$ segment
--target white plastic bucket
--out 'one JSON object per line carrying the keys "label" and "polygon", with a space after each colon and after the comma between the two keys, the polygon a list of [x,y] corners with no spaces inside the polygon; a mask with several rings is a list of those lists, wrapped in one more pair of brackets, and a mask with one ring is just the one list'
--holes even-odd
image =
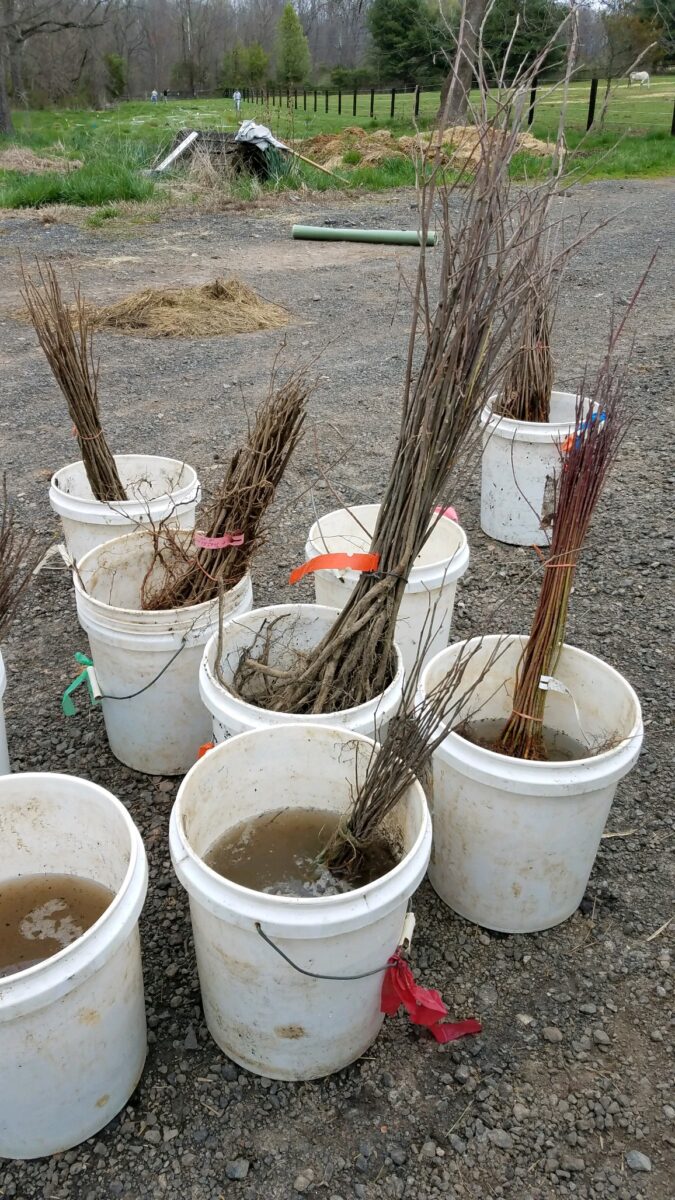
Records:
{"label": "white plastic bucket", "polygon": [[0,1157],[35,1158],[63,1151],[87,1139],[107,1124],[126,1104],[141,1076],[146,1054],[146,1030],[138,921],[147,889],[147,864],[141,836],[122,804],[114,796],[94,783],[64,774],[16,774],[0,779],[0,882],[35,873],[73,874],[96,881],[114,892],[114,902],[84,935],[45,962],[0,979],[0,1062],[3,1066],[0,1093]]}
{"label": "white plastic bucket", "polygon": [[[574,697],[553,691],[547,693],[545,724],[583,743],[582,730],[591,745],[601,746],[611,738],[618,739],[609,749],[582,759],[564,762],[537,762],[514,759],[473,744],[451,732],[434,753],[432,810],[434,843],[428,877],[439,896],[460,916],[493,930],[510,933],[527,933],[547,929],[567,919],[577,909],[585,891],[617,785],[638,759],[643,735],[640,705],[635,692],[616,670],[589,654],[565,644],[555,674]],[[511,711],[514,681],[521,650],[527,639],[519,636],[487,636],[466,669],[461,690],[477,679],[500,640],[506,648],[476,689],[465,708],[478,719],[507,718]],[[437,656],[426,668],[419,688],[426,695],[444,676],[463,648],[476,646],[480,639],[454,645]]]}
{"label": "white plastic bucket", "polygon": [[[102,705],[107,735],[113,754],[128,767],[150,774],[183,775],[195,761],[200,745],[210,738],[210,717],[199,701],[198,674],[204,645],[218,626],[218,600],[174,610],[144,611],[140,608],[141,585],[153,561],[153,535],[137,530],[94,549],[82,558],[74,575],[78,619],[88,636],[98,685],[103,694]],[[252,605],[252,587],[249,573],[224,596],[222,611],[227,615],[244,614]]]}
{"label": "white plastic bucket", "polygon": [[221,637],[221,673],[225,687],[215,675],[218,635],[212,636],[205,649],[199,675],[200,696],[213,719],[213,737],[216,743],[239,733],[281,724],[314,724],[340,727],[381,740],[389,721],[400,705],[403,685],[403,668],[398,648],[398,669],[391,683],[381,695],[362,705],[323,715],[297,715],[267,710],[238,698],[228,689],[244,650],[262,647],[261,632],[274,620],[274,639],[270,649],[270,665],[282,669],[292,665],[293,661],[288,649],[306,651],[314,648],[331,628],[339,614],[336,609],[310,604],[261,607],[230,618],[223,626]]}
{"label": "white plastic bucket", "polygon": [[[413,669],[419,647],[431,636],[424,658],[425,663],[448,644],[457,582],[469,565],[469,549],[465,532],[456,521],[446,517],[437,521],[411,572],[400,607],[396,627],[396,641],[402,654],[405,671]],[[318,519],[311,527],[305,549],[306,560],[328,553],[360,553],[369,551],[380,505],[370,504],[335,510]],[[343,609],[360,576],[355,571],[330,569],[316,571],[313,576],[317,604]]]}
{"label": "white plastic bucket", "polygon": [[[271,1078],[294,1080],[320,1078],[344,1067],[364,1053],[377,1036],[383,1019],[380,1009],[383,970],[358,980],[344,978],[384,967],[401,940],[407,903],[425,875],[431,845],[431,826],[423,790],[417,781],[391,815],[390,827],[401,840],[405,855],[390,872],[365,887],[333,897],[306,898],[269,895],[229,882],[201,861],[216,840],[242,821],[287,806],[345,812],[357,779],[362,779],[375,743],[344,729],[306,724],[273,727],[238,736],[210,751],[194,766],[181,785],[171,817],[169,835],[172,860],[179,880],[189,894],[193,932],[205,1017],[213,1038],[231,1059],[249,1070]],[[339,976],[337,981],[312,978],[299,973],[262,940],[255,924],[297,965],[315,974]]]}
{"label": "white plastic bucket", "polygon": [[1,651],[0,652],[0,775],[10,774],[11,768],[9,759],[4,712],[4,696],[6,689],[6,671]]}
{"label": "white plastic bucket", "polygon": [[177,528],[194,529],[196,507],[202,493],[195,470],[186,463],[166,457],[143,455],[116,455],[115,460],[121,480],[131,500],[106,503],[94,499],[82,460],[63,467],[52,476],[49,493],[51,507],[61,518],[65,544],[71,559],[76,562],[90,550],[110,539],[130,531],[134,526],[152,524],[156,526],[163,521]]}
{"label": "white plastic bucket", "polygon": [[575,428],[577,394],[553,391],[551,399],[550,422],[526,422],[500,416],[493,411],[492,400],[483,410],[481,421],[484,429],[483,440],[481,493],[481,528],[491,538],[513,545],[547,545],[550,539],[550,528],[541,528],[542,517],[550,516],[555,497],[555,483],[560,471],[560,445]]}

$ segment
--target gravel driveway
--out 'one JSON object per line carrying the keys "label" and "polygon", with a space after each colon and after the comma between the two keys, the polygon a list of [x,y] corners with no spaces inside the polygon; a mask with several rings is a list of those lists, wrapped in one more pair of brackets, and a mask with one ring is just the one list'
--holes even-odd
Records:
{"label": "gravel driveway", "polygon": [[[556,930],[529,937],[491,935],[453,916],[424,884],[415,901],[418,924],[411,958],[420,982],[440,989],[455,1019],[478,1014],[484,1034],[442,1048],[399,1018],[388,1020],[377,1043],[359,1063],[325,1081],[290,1085],[250,1076],[228,1061],[210,1040],[202,1018],[187,906],[169,863],[166,829],[177,781],[137,775],[112,759],[97,710],[63,718],[59,696],[77,670],[72,655],[86,649],[67,575],[55,562],[39,575],[3,650],[9,675],[6,709],[15,770],[61,770],[94,779],[123,799],[141,829],[150,859],[150,889],[142,924],[150,1045],[146,1072],[128,1107],[102,1132],[80,1148],[35,1163],[0,1163],[0,1197],[90,1200],[153,1198],[291,1200],[299,1194],[326,1200],[465,1198],[666,1200],[673,1195],[675,1124],[670,1016],[672,927],[649,939],[672,916],[672,685],[666,672],[672,620],[668,572],[674,554],[671,516],[673,356],[673,186],[663,180],[578,186],[557,205],[615,219],[579,255],[566,278],[555,334],[559,385],[573,387],[604,350],[610,302],[626,303],[659,240],[663,247],[640,300],[629,380],[636,418],[592,531],[573,599],[568,640],[599,655],[627,675],[642,699],[647,730],[641,763],[619,789],[586,899],[577,913]],[[382,197],[283,201],[282,206],[219,216],[172,216],[155,225],[95,232],[22,214],[0,215],[0,375],[2,458],[10,489],[45,538],[58,532],[46,498],[49,474],[76,456],[64,406],[29,329],[11,315],[18,305],[18,256],[50,255],[82,281],[87,297],[111,300],[147,284],[195,283],[234,273],[293,314],[287,335],[289,356],[321,355],[309,429],[278,500],[268,543],[254,567],[256,602],[311,598],[311,585],[287,586],[288,571],[302,561],[305,535],[314,515],[335,507],[334,488],[349,502],[378,500],[386,479],[397,423],[408,311],[402,277],[414,271],[415,250],[290,241],[293,220],[410,227],[412,195],[402,192]],[[104,421],[114,450],[171,454],[195,465],[207,490],[264,390],[281,339],[279,331],[225,339],[152,341],[112,335],[98,337]],[[469,537],[473,559],[456,604],[456,634],[526,630],[539,583],[532,552],[493,544],[479,531],[477,472],[453,499]]]}

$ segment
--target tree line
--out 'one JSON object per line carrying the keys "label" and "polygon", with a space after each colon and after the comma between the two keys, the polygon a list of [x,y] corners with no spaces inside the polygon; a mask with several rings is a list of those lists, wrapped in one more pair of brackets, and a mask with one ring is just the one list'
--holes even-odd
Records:
{"label": "tree line", "polygon": [[[334,87],[441,85],[447,77],[462,4],[457,0],[257,0],[0,0],[0,130],[9,128],[9,107],[70,103],[100,107],[122,98],[147,96],[155,88],[185,95],[274,85]],[[675,0],[590,0],[577,8],[580,31],[579,62],[595,73],[619,75],[642,53],[641,65],[650,69],[675,62],[673,31]],[[517,22],[511,56],[519,60],[541,50],[570,9],[562,0],[495,0],[484,23],[484,49],[497,74]],[[466,0],[466,12],[476,29],[486,16],[487,0]],[[565,55],[564,43],[549,55],[548,71],[555,74]]]}

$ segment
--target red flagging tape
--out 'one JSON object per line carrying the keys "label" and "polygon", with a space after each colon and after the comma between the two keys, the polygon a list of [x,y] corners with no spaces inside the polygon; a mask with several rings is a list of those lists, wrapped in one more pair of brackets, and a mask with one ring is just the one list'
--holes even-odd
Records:
{"label": "red flagging tape", "polygon": [[240,532],[232,533],[227,533],[218,537],[210,537],[202,533],[196,529],[193,535],[193,542],[198,548],[214,550],[226,548],[231,546],[236,547],[243,545],[244,541],[244,534]]}
{"label": "red flagging tape", "polygon": [[337,553],[331,553],[316,556],[292,571],[289,578],[291,584],[296,583],[306,575],[318,570],[337,569],[349,569],[361,572],[371,572],[377,570],[379,563],[379,555],[368,553],[355,554]]}
{"label": "red flagging tape", "polygon": [[402,1004],[405,1008],[411,1022],[428,1028],[437,1042],[444,1044],[468,1035],[481,1033],[483,1027],[476,1019],[469,1019],[454,1023],[441,1020],[449,1014],[438,990],[424,988],[416,984],[411,969],[397,951],[390,961],[384,978],[381,996],[381,1011],[390,1016],[395,1015]]}

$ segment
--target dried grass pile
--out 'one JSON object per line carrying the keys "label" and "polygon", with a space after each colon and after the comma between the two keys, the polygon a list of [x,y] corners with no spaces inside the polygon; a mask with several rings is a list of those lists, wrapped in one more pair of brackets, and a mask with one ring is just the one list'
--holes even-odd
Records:
{"label": "dried grass pile", "polygon": [[167,289],[147,289],[133,294],[113,304],[101,306],[87,305],[87,315],[94,329],[109,330],[151,338],[225,336],[279,328],[288,324],[288,315],[285,309],[262,298],[240,280],[232,278],[227,280],[219,279],[201,286]]}
{"label": "dried grass pile", "polygon": [[[454,126],[432,133],[397,138],[388,130],[367,131],[357,126],[348,127],[336,134],[321,134],[302,142],[302,153],[331,170],[343,167],[345,153],[356,150],[361,156],[359,165],[378,165],[391,159],[418,158],[438,150],[438,161],[443,165],[465,166],[475,164],[485,143],[485,130],[473,125]],[[552,146],[525,132],[514,134],[493,128],[490,135],[492,139],[507,140],[513,145],[513,153],[525,152],[538,156],[546,156],[552,154]]]}
{"label": "dried grass pile", "polygon": [[357,150],[361,156],[359,165],[375,166],[393,158],[405,158],[405,151],[388,129],[369,132],[358,126],[346,128],[335,135],[323,134],[301,141],[301,152],[329,170],[340,168],[344,165],[344,155],[348,152]]}
{"label": "dried grass pile", "polygon": [[83,163],[79,160],[71,160],[63,158],[54,158],[38,156],[35,152],[25,147],[11,146],[0,150],[0,169],[27,174],[50,172],[56,172],[65,173],[82,167]]}
{"label": "dried grass pile", "polygon": [[[476,125],[453,125],[439,132],[401,137],[398,141],[398,147],[412,157],[417,158],[424,153],[439,151],[439,158],[443,165],[466,166],[475,167],[485,142],[484,132]],[[515,135],[500,129],[491,129],[490,138],[504,141],[513,139],[513,154],[525,152],[537,156],[550,156],[553,149],[551,145],[538,139],[526,132],[520,132]]]}

